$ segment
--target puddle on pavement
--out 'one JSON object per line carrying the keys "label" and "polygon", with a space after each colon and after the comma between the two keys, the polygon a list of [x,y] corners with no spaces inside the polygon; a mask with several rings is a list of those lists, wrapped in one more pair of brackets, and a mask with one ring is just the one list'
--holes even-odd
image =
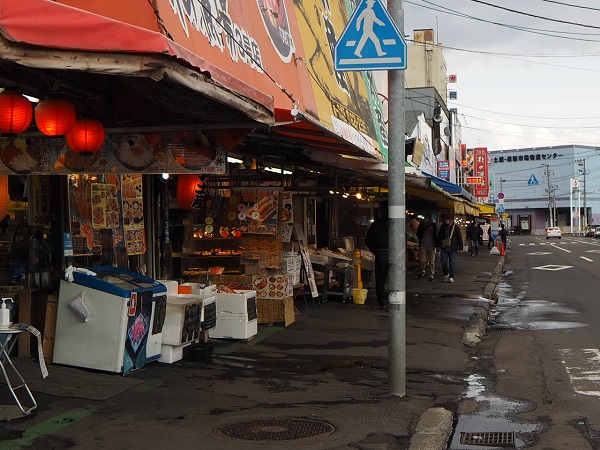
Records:
{"label": "puddle on pavement", "polygon": [[[516,297],[511,296],[512,288],[511,284],[507,280],[503,280],[497,285],[496,293],[498,297],[497,306],[492,310],[490,316],[495,328],[505,326],[512,329],[529,330],[548,330],[571,329],[589,326],[585,323],[570,321],[553,321],[552,317],[578,313],[578,311],[561,303],[542,300],[525,300],[527,290],[529,283],[524,284],[521,291]],[[507,271],[505,276],[509,275],[509,271]]]}
{"label": "puddle on pavement", "polygon": [[483,446],[460,444],[461,432],[473,433],[478,432],[500,433],[507,432],[515,432],[517,436],[516,443],[517,448],[523,447],[526,443],[519,438],[519,434],[535,432],[540,425],[530,422],[519,422],[509,419],[517,413],[531,408],[526,402],[520,402],[503,398],[487,391],[488,380],[481,375],[475,374],[467,378],[467,386],[462,398],[463,403],[470,401],[475,402],[478,406],[477,411],[469,414],[462,414],[458,416],[452,440],[448,448],[450,450],[462,450],[466,449],[475,450],[502,448],[502,446],[493,446],[487,445]]}
{"label": "puddle on pavement", "polygon": [[587,324],[573,321],[560,321],[552,320],[553,317],[559,316],[563,319],[565,315],[572,314],[577,314],[578,311],[561,303],[542,300],[503,299],[501,303],[499,298],[498,304],[494,311],[492,311],[491,316],[494,327],[500,327],[505,326],[514,329],[539,331],[537,330],[550,330],[573,329],[589,326]]}

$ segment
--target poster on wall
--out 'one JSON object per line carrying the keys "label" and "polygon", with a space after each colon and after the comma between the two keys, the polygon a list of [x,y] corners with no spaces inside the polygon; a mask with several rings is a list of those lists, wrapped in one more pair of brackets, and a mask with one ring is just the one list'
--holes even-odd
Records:
{"label": "poster on wall", "polygon": [[92,227],[96,229],[117,228],[119,227],[120,210],[117,198],[117,186],[108,184],[92,183],[90,187],[91,191],[92,219]]}
{"label": "poster on wall", "polygon": [[124,246],[121,205],[121,175],[114,174],[94,175],[72,175],[68,177],[69,197],[69,208],[70,230],[74,256],[81,255],[101,254],[101,230],[112,229],[113,243],[115,248]]}
{"label": "poster on wall", "polygon": [[240,228],[244,233],[253,234],[270,234],[274,235],[277,233],[278,211],[279,192],[267,191],[246,191],[242,193],[242,202],[238,207],[238,218],[240,221]]}
{"label": "poster on wall", "polygon": [[124,174],[122,177],[122,187],[121,191],[123,218],[123,227],[125,239],[125,246],[128,255],[144,254],[146,250],[145,241],[145,232],[143,208],[142,183],[142,174]]}

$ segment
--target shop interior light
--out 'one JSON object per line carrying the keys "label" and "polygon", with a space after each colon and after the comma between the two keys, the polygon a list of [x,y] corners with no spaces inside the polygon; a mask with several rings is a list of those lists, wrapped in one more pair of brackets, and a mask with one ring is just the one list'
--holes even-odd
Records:
{"label": "shop interior light", "polygon": [[357,195],[355,195],[358,200],[362,199],[363,196],[361,192],[360,191],[355,194]]}
{"label": "shop interior light", "polygon": [[170,178],[170,174],[168,173],[162,173],[162,177],[164,180],[168,180]]}
{"label": "shop interior light", "polygon": [[270,172],[282,174],[287,175],[291,175],[292,173],[291,171],[283,169],[272,167],[265,167],[264,170]]}
{"label": "shop interior light", "polygon": [[17,134],[26,131],[32,121],[33,115],[33,107],[30,101],[21,94],[17,92],[4,90],[0,94],[0,133],[5,134]]}
{"label": "shop interior light", "polygon": [[229,156],[227,158],[227,162],[233,164],[243,164],[243,160],[241,159]]}

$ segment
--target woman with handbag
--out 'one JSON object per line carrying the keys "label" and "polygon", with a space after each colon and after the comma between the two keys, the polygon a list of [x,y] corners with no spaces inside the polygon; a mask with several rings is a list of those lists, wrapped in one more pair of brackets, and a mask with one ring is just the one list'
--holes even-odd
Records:
{"label": "woman with handbag", "polygon": [[439,229],[438,240],[441,250],[441,262],[444,275],[443,280],[452,283],[454,283],[457,255],[463,251],[463,243],[462,234],[460,228],[454,221],[454,215],[450,214],[445,217],[444,222]]}

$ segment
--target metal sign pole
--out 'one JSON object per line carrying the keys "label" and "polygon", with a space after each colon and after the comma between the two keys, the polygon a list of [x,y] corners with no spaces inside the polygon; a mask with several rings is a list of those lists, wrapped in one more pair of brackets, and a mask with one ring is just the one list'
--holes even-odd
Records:
{"label": "metal sign pole", "polygon": [[[403,70],[389,70],[388,75],[389,105],[388,116],[389,127],[388,132],[389,143],[388,152],[388,183],[389,193],[388,198],[390,226],[389,233],[389,267],[388,276],[389,298],[389,335],[388,339],[389,389],[389,394],[401,397],[405,396],[406,371],[406,229],[405,178],[405,155],[404,146],[405,136],[404,93],[405,75]],[[403,0],[388,0],[388,10],[400,32],[404,34],[404,9]]]}

